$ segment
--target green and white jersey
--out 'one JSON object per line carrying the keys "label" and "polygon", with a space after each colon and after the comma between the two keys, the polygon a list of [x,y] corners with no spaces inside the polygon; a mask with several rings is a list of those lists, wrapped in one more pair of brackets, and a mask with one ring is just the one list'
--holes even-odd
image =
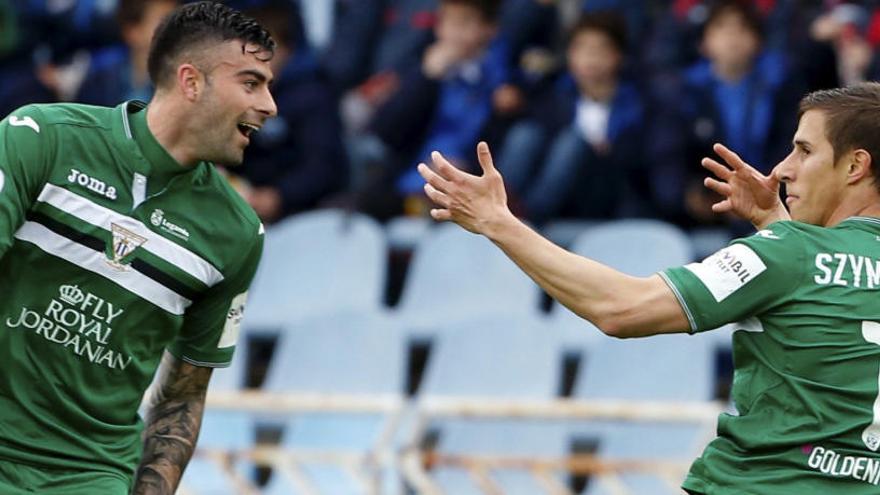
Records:
{"label": "green and white jersey", "polygon": [[131,102],[112,108],[68,104],[32,105],[18,109],[0,123],[0,353],[0,460],[64,469],[98,470],[130,480],[141,453],[139,405],[165,348],[180,359],[199,366],[220,367],[228,365],[233,354],[248,287],[256,269],[262,249],[262,227],[256,215],[209,162],[183,168],[160,146],[148,129],[143,103]]}
{"label": "green and white jersey", "polygon": [[852,495],[880,493],[880,276],[880,219],[853,217],[830,229],[794,222],[778,222],[748,238],[738,240],[702,262],[668,270],[661,274],[673,289],[687,315],[693,331],[702,331],[737,321],[733,341],[735,372],[732,394],[739,415],[722,414],[718,422],[718,435],[693,465],[683,486],[690,490],[715,495],[737,494],[766,495],[846,493]]}

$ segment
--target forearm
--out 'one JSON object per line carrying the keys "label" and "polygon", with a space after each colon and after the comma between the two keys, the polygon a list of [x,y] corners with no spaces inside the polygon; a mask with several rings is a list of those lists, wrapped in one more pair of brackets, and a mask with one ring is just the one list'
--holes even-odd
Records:
{"label": "forearm", "polygon": [[595,261],[570,252],[552,243],[512,216],[498,222],[486,231],[486,235],[497,245],[526,273],[553,298],[579,316],[591,322],[606,333],[616,334],[626,318],[627,300],[638,291],[642,279],[629,276]]}
{"label": "forearm", "polygon": [[153,406],[144,435],[144,448],[142,460],[138,468],[133,494],[173,494],[176,490],[183,472],[194,451],[202,417],[203,403],[198,401],[168,401]]}
{"label": "forearm", "polygon": [[165,372],[168,376],[160,381],[152,396],[143,435],[143,455],[137,470],[132,493],[136,495],[148,495],[173,494],[176,490],[184,470],[194,452],[203,414],[207,379],[204,375],[210,376],[210,370],[205,371],[175,360],[167,355],[163,362],[163,367],[171,369]]}
{"label": "forearm", "polygon": [[452,220],[471,232],[482,234],[494,242],[512,260],[555,299],[608,334],[619,337],[633,337],[689,330],[688,321],[681,306],[669,286],[658,276],[643,278],[629,276],[599,263],[569,252],[548,241],[514,217],[507,206],[507,198],[502,177],[495,168],[487,145],[481,142],[476,150],[483,175],[479,177],[459,171],[438,152],[431,153],[437,172],[423,164],[419,164],[419,171],[426,180],[425,193],[441,208],[431,209],[431,216],[438,220]]}

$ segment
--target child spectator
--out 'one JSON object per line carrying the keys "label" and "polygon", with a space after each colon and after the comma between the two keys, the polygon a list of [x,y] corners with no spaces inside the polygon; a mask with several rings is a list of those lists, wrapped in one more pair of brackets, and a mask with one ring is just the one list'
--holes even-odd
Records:
{"label": "child spectator", "polygon": [[660,95],[660,110],[653,115],[654,129],[651,153],[654,199],[670,219],[686,226],[718,222],[710,207],[716,198],[701,185],[704,172],[700,165],[701,158],[712,154],[711,145],[721,141],[763,172],[767,172],[788,153],[795,120],[778,116],[793,115],[800,92],[790,81],[786,60],[780,52],[764,50],[761,19],[752,6],[746,2],[729,0],[720,2],[710,10],[703,30],[701,51],[704,58],[684,71],[679,87]]}
{"label": "child spectator", "polygon": [[525,215],[537,224],[556,217],[608,218],[624,211],[632,215],[637,212],[633,193],[637,179],[637,167],[642,163],[639,140],[644,128],[642,98],[634,83],[623,78],[621,72],[626,46],[626,29],[623,19],[615,13],[587,14],[576,23],[571,32],[566,53],[568,68],[549,94],[537,100],[529,118],[513,127],[507,137],[499,163],[508,182],[508,190],[519,197]]}
{"label": "child spectator", "polygon": [[[427,48],[419,65],[401,74],[399,86],[387,102],[378,109],[369,128],[372,136],[366,140],[380,145],[369,159],[360,156],[360,167],[379,164],[381,168],[378,173],[367,178],[364,209],[381,217],[399,213],[399,198],[410,197],[414,212],[420,211],[423,181],[416,171],[416,163],[427,160],[431,151],[440,150],[467,169],[476,144],[493,111],[510,107],[518,93],[509,83],[509,59],[504,41],[497,34],[500,0],[440,0],[435,29],[436,41]],[[373,204],[377,199],[381,204]]]}

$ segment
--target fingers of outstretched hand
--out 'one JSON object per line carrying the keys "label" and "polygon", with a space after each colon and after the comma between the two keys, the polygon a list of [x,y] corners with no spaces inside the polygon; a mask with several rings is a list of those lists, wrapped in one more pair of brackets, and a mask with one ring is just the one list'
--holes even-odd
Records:
{"label": "fingers of outstretched hand", "polygon": [[447,221],[451,220],[451,212],[446,209],[435,209],[430,209],[430,213],[433,219],[439,221]]}
{"label": "fingers of outstretched hand", "polygon": [[713,204],[711,208],[713,212],[718,213],[724,213],[732,211],[732,205],[729,199],[725,199],[721,201]]}
{"label": "fingers of outstretched hand", "polygon": [[429,184],[436,190],[443,192],[447,191],[449,186],[449,182],[425,164],[424,163],[420,163],[417,168],[419,173],[426,181]]}
{"label": "fingers of outstretched hand", "polygon": [[484,172],[490,172],[495,170],[494,163],[487,142],[482,141],[477,144],[477,154],[479,163]]}
{"label": "fingers of outstretched hand", "polygon": [[713,146],[713,150],[729,165],[735,170],[738,170],[743,168],[750,167],[741,158],[739,155],[720,143],[717,143]]}
{"label": "fingers of outstretched hand", "polygon": [[450,182],[456,182],[463,181],[468,175],[467,173],[463,172],[450,163],[440,152],[435,151],[430,154],[434,165],[434,168],[440,176]]}
{"label": "fingers of outstretched hand", "polygon": [[732,188],[729,183],[722,182],[712,178],[705,178],[704,181],[704,186],[709,189],[723,196],[728,197],[732,194]]}
{"label": "fingers of outstretched hand", "polygon": [[429,199],[438,205],[443,207],[448,208],[450,204],[449,197],[446,193],[437,190],[432,184],[428,183],[424,185],[424,190]]}
{"label": "fingers of outstretched hand", "polygon": [[715,160],[707,157],[702,159],[701,163],[703,167],[710,171],[713,174],[720,179],[725,180],[730,180],[728,179],[734,175],[731,169]]}

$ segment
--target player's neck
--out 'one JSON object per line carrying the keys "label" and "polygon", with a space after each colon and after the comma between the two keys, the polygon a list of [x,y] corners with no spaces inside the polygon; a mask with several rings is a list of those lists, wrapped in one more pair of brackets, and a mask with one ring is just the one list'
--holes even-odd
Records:
{"label": "player's neck", "polygon": [[828,221],[824,222],[826,226],[833,226],[849,218],[857,216],[872,217],[880,218],[880,194],[874,190],[872,185],[870,189],[863,189],[856,194],[852,194],[843,200],[829,217]]}
{"label": "player's neck", "polygon": [[150,131],[162,147],[179,163],[184,166],[191,166],[196,164],[199,160],[195,155],[187,137],[193,135],[185,130],[180,122],[187,122],[179,113],[182,106],[161,97],[153,97],[147,109],[147,125]]}

